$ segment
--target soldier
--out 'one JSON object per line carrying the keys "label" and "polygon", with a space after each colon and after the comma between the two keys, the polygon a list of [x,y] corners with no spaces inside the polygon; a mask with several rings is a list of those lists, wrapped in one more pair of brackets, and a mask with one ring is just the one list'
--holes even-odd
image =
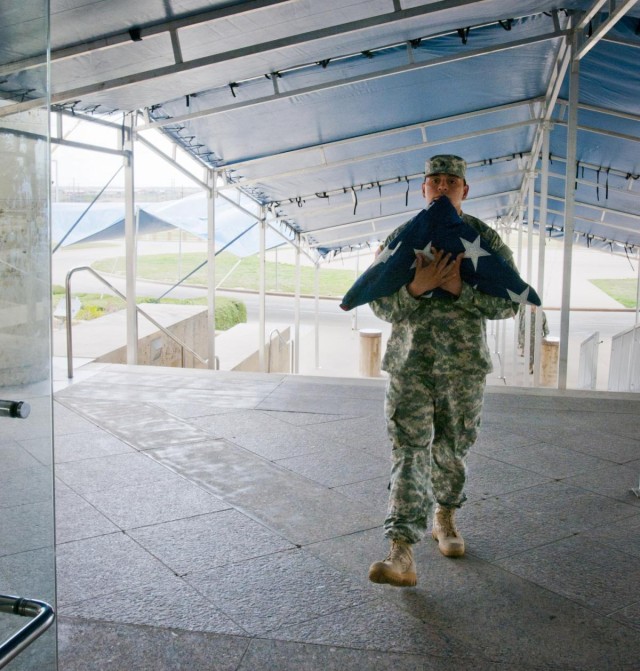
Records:
{"label": "soldier", "polygon": [[[391,545],[388,557],[371,565],[368,576],[371,581],[399,586],[414,586],[417,580],[412,548],[425,534],[432,505],[436,502],[431,535],[438,542],[440,552],[447,557],[461,557],[464,553],[464,542],[455,525],[454,512],[465,502],[466,456],[476,439],[481,416],[486,376],[493,369],[486,339],[486,319],[502,319],[516,316],[518,305],[508,300],[483,293],[461,281],[460,267],[464,253],[452,258],[450,254],[432,248],[433,260],[417,252],[414,279],[393,295],[375,300],[370,305],[378,317],[393,324],[382,367],[389,375],[385,405],[388,434],[392,443],[389,504],[383,530]],[[465,160],[454,155],[437,155],[427,161],[422,193],[427,204],[445,194],[466,223],[474,228],[492,248],[515,268],[511,252],[496,232],[478,219],[462,212],[462,202],[468,195]],[[448,294],[428,296],[435,288],[444,289]],[[401,226],[385,242],[385,247],[400,233]]]}

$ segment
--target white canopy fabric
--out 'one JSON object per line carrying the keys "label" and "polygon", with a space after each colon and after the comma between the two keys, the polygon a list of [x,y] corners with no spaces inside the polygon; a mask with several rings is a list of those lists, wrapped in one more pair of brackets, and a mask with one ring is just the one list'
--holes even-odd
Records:
{"label": "white canopy fabric", "polygon": [[[62,246],[123,239],[125,235],[125,206],[123,202],[109,203],[95,203],[89,207],[89,203],[67,202],[52,203],[52,236],[55,243],[62,242]],[[183,199],[137,205],[137,229],[140,236],[175,229],[181,229],[204,240],[207,240],[207,204],[205,194],[196,193]],[[224,249],[240,257],[250,256],[258,253],[260,246],[257,219],[219,198],[216,204],[216,247],[218,251]],[[283,245],[286,228],[280,236],[270,229],[266,233],[266,249]]]}
{"label": "white canopy fabric", "polygon": [[[51,0],[52,100],[55,108],[115,120],[118,112],[143,111],[139,129],[157,127],[224,178],[224,189],[241,188],[321,254],[375,242],[422,206],[419,188],[425,158],[436,153],[457,153],[467,158],[471,189],[466,211],[487,220],[513,220],[524,203],[532,170],[536,170],[534,226],[539,219],[541,133],[545,124],[550,124],[550,164],[547,226],[553,234],[563,233],[566,174],[575,179],[574,230],[588,244],[620,245],[630,251],[640,244],[640,145],[640,3],[635,1],[571,0],[323,0],[248,0],[240,2],[201,0]],[[44,94],[27,67],[36,52],[29,40],[27,25],[3,2],[0,25],[0,115],[41,105]],[[575,164],[566,169],[571,28],[577,27],[574,68],[580,81]]]}

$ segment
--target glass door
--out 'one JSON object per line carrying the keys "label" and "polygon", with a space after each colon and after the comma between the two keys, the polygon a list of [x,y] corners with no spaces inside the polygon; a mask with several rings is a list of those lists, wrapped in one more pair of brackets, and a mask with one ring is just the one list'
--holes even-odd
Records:
{"label": "glass door", "polygon": [[57,669],[55,625],[52,610],[45,613],[46,605],[55,609],[56,586],[54,532],[52,383],[51,366],[51,282],[50,275],[48,70],[49,0],[4,0],[0,5],[0,646],[0,669],[44,671]]}

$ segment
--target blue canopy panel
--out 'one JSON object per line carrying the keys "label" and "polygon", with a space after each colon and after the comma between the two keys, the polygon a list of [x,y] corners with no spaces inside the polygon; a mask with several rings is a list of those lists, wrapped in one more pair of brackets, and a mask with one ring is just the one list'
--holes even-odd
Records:
{"label": "blue canopy panel", "polygon": [[[273,101],[268,106],[258,105],[211,115],[185,122],[183,134],[194,135],[216,156],[224,156],[224,161],[218,161],[219,166],[235,170],[234,177],[250,177],[244,165],[235,164],[261,157],[273,157],[274,165],[281,168],[282,160],[289,161],[289,170],[299,169],[298,156],[288,156],[287,152],[355,137],[364,138],[357,151],[362,152],[369,134],[491,108],[544,95],[554,53],[553,39],[519,48],[519,57],[511,68],[504,69],[504,53],[492,53],[463,61],[397,73],[392,77],[380,77],[346,86],[339,85]],[[183,99],[162,105],[162,110],[172,116],[197,110],[197,105],[205,104],[205,98],[200,94],[187,111]],[[286,91],[288,80],[299,76],[295,72],[283,74],[278,81],[279,90]],[[390,67],[395,66],[396,52],[375,55],[377,69],[383,59],[391,59]],[[492,120],[479,118],[478,130],[489,127]],[[501,77],[487,77],[486,73],[503,68]],[[443,132],[433,127],[434,138],[442,138]],[[482,157],[491,158],[491,141]],[[456,134],[465,133],[465,125],[461,124]],[[448,40],[455,40],[460,50],[458,37],[448,36]],[[508,124],[504,116],[497,120]],[[360,56],[365,66],[368,59]],[[511,34],[499,28],[501,34]],[[466,126],[467,133],[475,129]]]}

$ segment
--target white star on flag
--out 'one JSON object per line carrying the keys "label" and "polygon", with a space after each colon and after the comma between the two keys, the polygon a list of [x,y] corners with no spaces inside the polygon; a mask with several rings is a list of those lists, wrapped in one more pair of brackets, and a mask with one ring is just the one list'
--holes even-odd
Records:
{"label": "white star on flag", "polygon": [[370,267],[373,267],[381,263],[385,263],[388,259],[392,257],[402,244],[401,240],[396,247],[392,249],[389,247],[385,247],[373,262]]}
{"label": "white star on flag", "polygon": [[[432,252],[431,253],[432,242],[428,242],[423,250],[418,249],[414,249],[414,254],[422,254],[429,260],[434,260],[434,256]],[[415,268],[417,264],[416,259],[409,268],[411,269]]]}
{"label": "white star on flag", "polygon": [[490,253],[482,249],[480,245],[481,241],[481,236],[478,235],[474,242],[461,238],[460,239],[465,248],[464,258],[469,258],[472,262],[475,270],[477,270],[478,259],[483,256],[490,256]]}
{"label": "white star on flag", "polygon": [[526,304],[528,301],[529,288],[527,286],[521,294],[518,294],[508,289],[507,290],[508,295],[511,301],[522,304]]}

